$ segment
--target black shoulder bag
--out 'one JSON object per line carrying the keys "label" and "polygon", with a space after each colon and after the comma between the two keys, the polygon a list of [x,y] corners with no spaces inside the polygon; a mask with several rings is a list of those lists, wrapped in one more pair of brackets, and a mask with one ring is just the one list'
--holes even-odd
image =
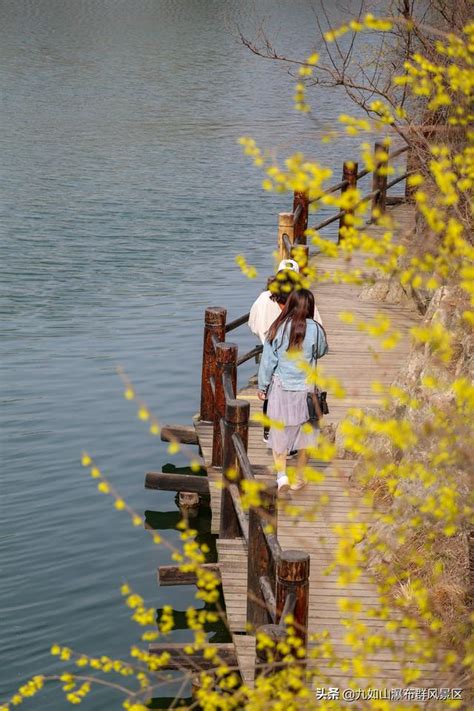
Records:
{"label": "black shoulder bag", "polygon": [[[323,415],[327,415],[329,412],[329,408],[327,402],[327,392],[315,386],[314,391],[307,394],[307,402],[309,417],[309,422],[315,426],[322,420]],[[313,361],[317,362],[314,352],[314,345],[313,347],[310,365],[314,362]],[[316,352],[318,351],[319,331],[319,323],[318,325],[317,330],[318,336],[317,334]]]}

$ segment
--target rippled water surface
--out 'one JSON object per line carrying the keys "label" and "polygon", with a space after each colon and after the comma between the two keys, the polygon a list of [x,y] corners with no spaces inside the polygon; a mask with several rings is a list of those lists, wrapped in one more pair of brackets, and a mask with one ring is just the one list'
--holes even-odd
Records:
{"label": "rippled water surface", "polygon": [[[348,157],[348,138],[322,148],[317,139],[345,105],[341,94],[320,94],[316,123],[307,123],[292,111],[293,79],[278,65],[255,57],[238,42],[237,27],[251,28],[262,15],[282,48],[311,52],[316,1],[153,0],[7,0],[0,2],[1,171],[2,327],[2,452],[0,562],[1,566],[0,701],[6,697],[29,675],[53,669],[48,647],[55,641],[89,654],[122,655],[138,635],[120,601],[119,586],[126,579],[156,608],[171,601],[181,610],[192,602],[193,588],[157,588],[155,567],[169,559],[104,498],[80,466],[80,452],[86,448],[136,510],[176,511],[174,495],[142,490],[145,470],[158,470],[170,459],[165,446],[150,437],[125,399],[114,368],[121,364],[154,411],[166,421],[188,422],[198,407],[203,309],[208,305],[227,305],[232,318],[246,311],[273,267],[277,211],[289,209],[291,198],[270,196],[260,190],[260,176],[235,143],[240,135],[250,135],[282,156],[297,146],[329,163],[339,175],[341,160]],[[249,283],[235,267],[234,257],[241,252],[260,269],[260,279]],[[69,708],[58,691],[51,690],[37,697],[36,710]],[[106,691],[92,697],[89,709],[120,708],[117,698]],[[244,328],[238,337],[244,348],[255,343]],[[173,541],[177,536],[172,527],[166,534]],[[176,641],[187,633],[175,632]]]}

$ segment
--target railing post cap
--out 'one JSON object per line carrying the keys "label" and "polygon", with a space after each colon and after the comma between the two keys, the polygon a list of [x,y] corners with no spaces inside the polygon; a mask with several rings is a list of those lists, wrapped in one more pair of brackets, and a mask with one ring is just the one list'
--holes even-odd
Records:
{"label": "railing post cap", "polygon": [[228,423],[233,424],[238,424],[248,422],[250,411],[250,403],[244,400],[236,399],[226,404],[225,411],[225,418]]}
{"label": "railing post cap", "polygon": [[376,141],[374,144],[374,154],[376,154],[380,152],[387,153],[388,155],[390,147],[381,141]]}
{"label": "railing post cap", "polygon": [[310,559],[310,555],[304,551],[289,549],[281,552],[277,567],[277,575],[280,580],[291,582],[300,582],[305,581],[309,578]]}
{"label": "railing post cap", "polygon": [[218,307],[207,307],[205,311],[205,323],[208,325],[221,324],[225,319],[227,311],[224,307]]}
{"label": "railing post cap", "polygon": [[280,212],[278,215],[279,220],[278,220],[280,225],[286,225],[290,226],[293,225],[293,216],[294,216],[293,212]]}
{"label": "railing post cap", "polygon": [[353,171],[357,172],[358,164],[358,162],[351,160],[347,160],[343,162],[343,167],[344,171],[353,172]]}
{"label": "railing post cap", "polygon": [[237,344],[228,342],[220,342],[215,345],[216,360],[227,362],[232,360],[237,357],[238,348]]}
{"label": "railing post cap", "polygon": [[295,562],[310,561],[310,554],[304,551],[295,549],[286,549],[282,551],[282,558],[286,561],[291,563]]}

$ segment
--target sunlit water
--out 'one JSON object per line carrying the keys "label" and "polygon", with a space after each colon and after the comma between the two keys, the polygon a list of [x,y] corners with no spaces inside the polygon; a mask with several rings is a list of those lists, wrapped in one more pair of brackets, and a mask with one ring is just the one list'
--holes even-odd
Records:
{"label": "sunlit water", "polygon": [[[192,602],[194,588],[157,588],[156,565],[170,561],[165,551],[153,546],[144,530],[131,528],[125,514],[114,511],[111,499],[99,494],[78,461],[86,448],[136,511],[176,512],[173,494],[143,491],[144,472],[159,469],[170,459],[165,445],[150,437],[131,404],[125,401],[115,367],[121,364],[156,414],[165,421],[188,423],[198,407],[203,309],[209,305],[226,305],[232,318],[246,311],[273,268],[277,212],[290,209],[290,196],[271,197],[260,189],[261,176],[235,142],[240,135],[250,135],[283,157],[297,146],[332,166],[338,178],[342,160],[352,156],[348,138],[320,147],[317,136],[332,126],[346,102],[341,92],[319,93],[316,123],[307,122],[292,110],[293,81],[281,66],[255,57],[238,42],[237,25],[249,28],[263,15],[280,48],[308,54],[313,48],[314,15],[319,3],[192,0],[167,1],[7,0],[0,2],[1,161],[2,335],[1,383],[3,400],[0,561],[1,569],[0,701],[7,698],[26,677],[58,668],[48,653],[52,641],[69,645],[80,652],[124,657],[138,633],[121,601],[119,587],[125,579],[156,608],[171,601],[182,611]],[[59,691],[52,690],[38,696],[32,707],[38,710],[69,708]],[[250,283],[235,266],[234,257],[241,252],[259,269],[260,278]],[[120,708],[119,699],[109,692],[96,692],[88,709]],[[256,342],[243,327],[237,336],[244,349]],[[174,542],[178,535],[171,527],[166,534]],[[173,513],[161,520],[173,526]],[[185,631],[175,633],[174,640],[185,639]],[[252,371],[244,367],[240,382]]]}

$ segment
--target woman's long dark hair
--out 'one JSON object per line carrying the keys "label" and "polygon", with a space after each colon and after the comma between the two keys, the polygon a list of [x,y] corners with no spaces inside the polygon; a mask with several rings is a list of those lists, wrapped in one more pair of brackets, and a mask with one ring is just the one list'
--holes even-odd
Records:
{"label": "woman's long dark hair", "polygon": [[289,296],[284,308],[281,313],[273,323],[270,328],[267,335],[267,339],[270,343],[273,341],[280,326],[284,325],[284,331],[290,325],[289,341],[288,350],[293,349],[301,349],[306,332],[306,319],[313,319],[314,315],[314,297],[311,291],[304,289],[300,289],[292,292]]}

